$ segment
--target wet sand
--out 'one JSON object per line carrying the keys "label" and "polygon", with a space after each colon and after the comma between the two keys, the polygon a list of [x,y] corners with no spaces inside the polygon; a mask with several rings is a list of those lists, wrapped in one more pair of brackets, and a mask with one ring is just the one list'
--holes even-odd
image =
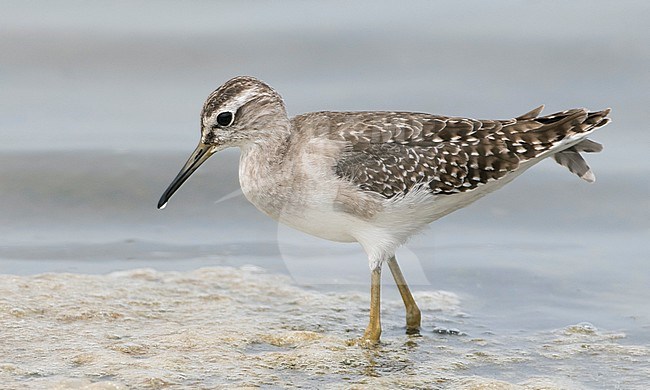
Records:
{"label": "wet sand", "polygon": [[[0,275],[0,326],[2,330],[0,378],[3,388],[67,388],[80,389],[266,387],[333,387],[360,388],[377,387],[475,389],[509,389],[644,388],[650,375],[650,346],[627,343],[623,333],[601,330],[586,322],[544,332],[495,334],[488,329],[463,334],[445,333],[440,329],[457,329],[472,321],[458,295],[442,291],[415,293],[424,313],[424,328],[420,337],[404,335],[400,299],[388,299],[383,302],[385,332],[380,347],[364,349],[350,342],[361,334],[366,319],[368,294],[324,292],[294,286],[287,277],[270,274],[254,266],[205,268],[184,272],[165,272],[143,269],[100,275],[54,273],[29,276]],[[434,332],[433,321],[445,326]]]}

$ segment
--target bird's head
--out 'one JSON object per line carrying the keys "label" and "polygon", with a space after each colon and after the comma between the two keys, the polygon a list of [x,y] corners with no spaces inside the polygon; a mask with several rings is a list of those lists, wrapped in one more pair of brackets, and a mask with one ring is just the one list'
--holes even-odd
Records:
{"label": "bird's head", "polygon": [[164,208],[169,199],[202,163],[215,153],[229,147],[246,147],[253,144],[263,142],[267,139],[288,130],[289,122],[283,101],[279,94],[265,83],[252,77],[240,76],[229,80],[209,95],[203,106],[201,114],[201,139],[195,150],[159,200],[157,208]]}

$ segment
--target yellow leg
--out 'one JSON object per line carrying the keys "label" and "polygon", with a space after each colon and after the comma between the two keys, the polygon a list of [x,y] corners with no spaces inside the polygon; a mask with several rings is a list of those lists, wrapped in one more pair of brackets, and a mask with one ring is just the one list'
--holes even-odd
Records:
{"label": "yellow leg", "polygon": [[381,275],[381,266],[378,266],[377,268],[371,271],[371,291],[370,314],[369,323],[362,338],[362,342],[375,343],[379,341],[381,333],[380,310],[380,297]]}
{"label": "yellow leg", "polygon": [[405,279],[394,256],[388,260],[389,267],[404,303],[406,311],[407,334],[415,334],[419,333],[421,322],[421,313],[413,297]]}

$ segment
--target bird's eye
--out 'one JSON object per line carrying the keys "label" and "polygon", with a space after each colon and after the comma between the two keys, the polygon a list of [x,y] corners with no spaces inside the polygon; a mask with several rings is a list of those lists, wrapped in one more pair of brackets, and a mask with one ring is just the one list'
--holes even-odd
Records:
{"label": "bird's eye", "polygon": [[221,126],[227,126],[231,125],[234,120],[234,116],[233,116],[232,112],[225,111],[218,114],[217,119],[216,117],[217,123]]}

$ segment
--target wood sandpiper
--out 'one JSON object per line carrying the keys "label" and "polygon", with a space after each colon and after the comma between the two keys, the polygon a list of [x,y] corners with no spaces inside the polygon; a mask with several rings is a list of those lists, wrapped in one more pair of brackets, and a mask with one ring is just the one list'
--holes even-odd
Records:
{"label": "wood sandpiper", "polygon": [[586,138],[593,131],[609,122],[609,109],[593,112],[583,109],[572,109],[541,117],[542,106],[510,120],[479,120],[411,112],[312,112],[289,118],[282,98],[274,89],[254,77],[234,77],[208,96],[201,113],[201,141],[160,199],[158,207],[163,208],[173,194],[203,162],[215,153],[229,147],[240,147],[239,181],[245,197],[261,211],[278,221],[312,235],[334,241],[360,243],[367,254],[371,273],[371,297],[369,322],[361,341],[373,343],[380,339],[380,280],[382,265],[387,262],[405,305],[407,333],[419,333],[421,314],[395,258],[395,250],[430,223],[505,185],[534,164],[549,156],[584,180],[592,182],[596,179],[580,152],[600,152],[603,146]]}

